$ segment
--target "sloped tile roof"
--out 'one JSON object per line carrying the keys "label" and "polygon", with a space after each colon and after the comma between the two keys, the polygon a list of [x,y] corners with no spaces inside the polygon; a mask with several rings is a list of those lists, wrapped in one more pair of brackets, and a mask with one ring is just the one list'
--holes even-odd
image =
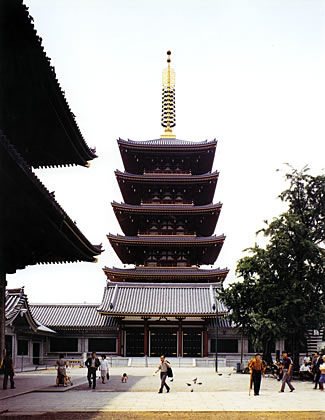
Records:
{"label": "sloped tile roof", "polygon": [[[98,310],[100,313],[113,314],[117,316],[132,315],[158,315],[199,317],[203,316],[210,317],[215,315],[215,304],[214,295],[217,288],[217,284],[177,284],[161,283],[157,284],[135,283],[114,283],[108,282],[104,292],[103,300]],[[228,312],[222,303],[218,301],[218,309],[221,314]]]}
{"label": "sloped tile roof", "polygon": [[113,329],[118,325],[115,318],[100,315],[97,310],[98,304],[31,304],[30,306],[33,316],[41,323],[57,330],[64,329]]}

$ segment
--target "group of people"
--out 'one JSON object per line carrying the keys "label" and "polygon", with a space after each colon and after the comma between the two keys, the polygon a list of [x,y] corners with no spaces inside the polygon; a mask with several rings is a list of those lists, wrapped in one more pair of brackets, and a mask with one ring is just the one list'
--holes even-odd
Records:
{"label": "group of people", "polygon": [[[250,360],[248,365],[250,373],[250,389],[254,384],[254,394],[255,396],[259,395],[261,383],[261,379],[265,372],[265,367],[260,354],[256,354],[254,358]],[[314,385],[315,390],[319,384],[320,391],[324,391],[325,375],[325,355],[320,356],[319,352],[316,352],[313,361],[310,361],[311,371],[313,373]],[[279,392],[284,392],[286,383],[292,393],[295,389],[292,384],[293,362],[286,351],[282,351],[282,359],[279,363],[281,374],[282,385]],[[308,363],[305,357],[304,363]]]}
{"label": "group of people", "polygon": [[[101,380],[104,385],[109,378],[109,365],[106,355],[102,355],[100,360],[97,356],[96,352],[92,352],[91,357],[87,358],[84,365],[88,368],[87,377],[90,389],[92,386],[94,390],[96,387],[96,377],[97,369],[100,368]],[[67,371],[68,363],[65,358],[63,354],[60,354],[58,359],[55,364],[57,368],[57,385],[64,384],[62,385],[67,386],[67,382],[68,378]]]}

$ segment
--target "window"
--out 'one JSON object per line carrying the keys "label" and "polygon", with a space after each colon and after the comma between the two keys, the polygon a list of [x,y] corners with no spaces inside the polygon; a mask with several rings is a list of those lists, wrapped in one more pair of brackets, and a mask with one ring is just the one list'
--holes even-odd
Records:
{"label": "window", "polygon": [[50,351],[53,352],[78,352],[78,339],[76,338],[60,338],[54,337],[56,338],[51,338],[50,343]]}
{"label": "window", "polygon": [[115,353],[116,351],[116,338],[111,337],[113,338],[89,338],[88,341],[88,351],[92,352],[93,351],[98,352]]}
{"label": "window", "polygon": [[17,355],[24,356],[24,355],[28,355],[28,340],[19,340],[18,338],[17,343]]}
{"label": "window", "polygon": [[[238,340],[236,339],[218,339],[218,353],[237,353],[238,351]],[[215,352],[215,339],[211,339],[211,352]]]}

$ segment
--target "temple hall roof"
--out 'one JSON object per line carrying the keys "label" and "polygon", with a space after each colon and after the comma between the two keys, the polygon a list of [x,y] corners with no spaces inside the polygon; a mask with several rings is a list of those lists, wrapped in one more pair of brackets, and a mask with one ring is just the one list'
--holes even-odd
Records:
{"label": "temple hall roof", "polygon": [[[158,284],[128,283],[112,283],[108,282],[104,290],[104,294],[102,302],[98,309],[99,313],[110,314],[120,317],[127,316],[171,316],[176,317],[180,316],[193,317],[211,317],[216,316],[215,299],[215,292],[218,286],[210,284],[176,284],[162,283]],[[220,315],[228,312],[222,302],[218,302],[218,311]]]}
{"label": "temple hall roof", "polygon": [[26,327],[35,333],[40,333],[53,334],[56,332],[46,326],[34,317],[29,304],[27,296],[24,291],[24,288],[8,289],[6,290],[5,301],[5,318],[7,326],[12,325],[13,323],[17,324],[16,319],[18,322],[18,328]]}
{"label": "temple hall roof", "polygon": [[33,316],[39,321],[48,326],[58,331],[61,330],[78,330],[114,329],[117,327],[117,318],[101,316],[97,310],[99,304],[31,304],[30,306]]}

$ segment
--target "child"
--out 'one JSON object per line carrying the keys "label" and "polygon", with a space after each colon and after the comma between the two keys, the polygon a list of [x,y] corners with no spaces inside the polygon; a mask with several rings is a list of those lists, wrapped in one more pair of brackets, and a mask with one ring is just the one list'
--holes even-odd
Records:
{"label": "child", "polygon": [[106,376],[108,380],[109,378],[109,367],[108,362],[106,359],[106,355],[102,355],[102,359],[100,361],[100,367],[102,383],[105,384],[105,378]]}
{"label": "child", "polygon": [[123,373],[122,377],[121,378],[121,382],[123,383],[127,383],[127,381],[128,377],[126,373]]}

